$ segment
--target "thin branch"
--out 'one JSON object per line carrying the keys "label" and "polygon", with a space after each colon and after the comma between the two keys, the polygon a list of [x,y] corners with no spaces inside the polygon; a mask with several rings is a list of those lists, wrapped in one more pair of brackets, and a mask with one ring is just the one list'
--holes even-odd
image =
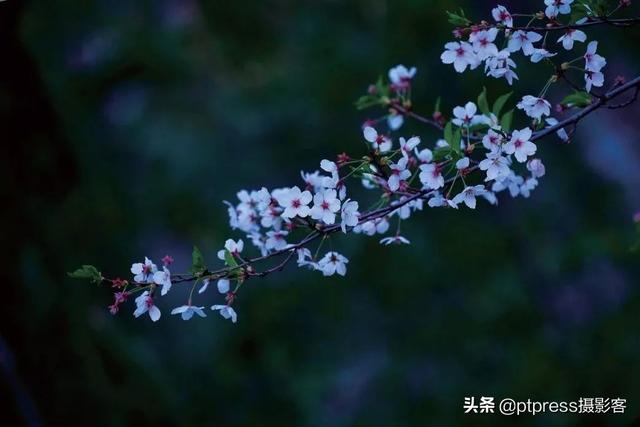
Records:
{"label": "thin branch", "polygon": [[[603,18],[595,19],[579,24],[553,25],[542,27],[529,26],[509,27],[500,26],[501,29],[516,31],[521,30],[526,31],[549,32],[566,30],[571,29],[577,29],[601,25],[609,25],[615,27],[629,27],[640,24],[640,17],[634,17],[630,18],[611,19]],[[479,28],[491,28],[498,27],[498,25],[480,25]]]}
{"label": "thin branch", "polygon": [[[572,116],[554,125],[539,131],[534,134],[531,139],[533,141],[537,140],[558,130],[577,123],[584,117],[601,108],[606,106],[609,101],[623,94],[632,89],[638,90],[640,87],[640,76],[635,78],[602,95],[593,103]],[[629,103],[624,106],[631,104]]]}

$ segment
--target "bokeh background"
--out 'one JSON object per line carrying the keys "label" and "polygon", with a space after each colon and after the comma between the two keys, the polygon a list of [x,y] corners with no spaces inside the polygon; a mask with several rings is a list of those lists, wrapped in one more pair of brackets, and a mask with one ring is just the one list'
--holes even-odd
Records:
{"label": "bokeh background", "polygon": [[[484,84],[493,98],[509,90],[503,81],[484,79],[481,72],[458,74],[438,61],[443,44],[452,38],[444,12],[462,5],[470,16],[488,18],[492,2],[472,0],[244,1],[159,0],[122,2],[26,1],[8,0],[0,4],[2,57],[0,99],[3,147],[1,175],[3,210],[0,328],[0,425],[152,425],[285,426],[495,425],[515,420],[499,416],[463,416],[464,396],[488,396],[570,401],[582,397],[626,397],[627,414],[614,417],[555,415],[519,418],[520,425],[629,425],[640,412],[640,334],[639,255],[630,252],[634,229],[631,217],[640,207],[640,105],[616,112],[601,112],[582,123],[571,146],[558,144],[553,137],[540,143],[539,153],[547,165],[547,175],[529,200],[502,198],[497,209],[484,204],[476,211],[428,210],[403,225],[411,247],[381,247],[375,238],[338,236],[332,244],[351,259],[347,278],[325,277],[293,268],[272,278],[248,283],[236,304],[240,319],[236,326],[214,314],[185,323],[168,311],[184,302],[184,291],[176,289],[159,302],[165,313],[159,323],[133,319],[131,302],[117,317],[110,316],[111,290],[67,278],[65,273],[86,262],[114,276],[127,276],[129,265],[147,255],[157,260],[167,253],[174,255],[176,270],[187,270],[192,244],[199,245],[210,263],[229,232],[223,199],[233,200],[238,189],[297,184],[299,170],[316,169],[319,159],[344,151],[361,154],[360,123],[377,112],[356,112],[352,102],[380,75],[398,62],[419,67],[414,89],[416,110],[430,114],[436,96],[443,95],[445,111],[477,96]],[[600,40],[608,77],[638,74],[640,30],[592,30],[588,34]],[[544,68],[520,64],[516,96],[539,91]],[[401,134],[418,134],[429,144],[439,136],[431,130],[409,123]],[[512,11],[541,10],[542,1],[503,1]],[[208,306],[218,300],[211,292],[199,302]]]}

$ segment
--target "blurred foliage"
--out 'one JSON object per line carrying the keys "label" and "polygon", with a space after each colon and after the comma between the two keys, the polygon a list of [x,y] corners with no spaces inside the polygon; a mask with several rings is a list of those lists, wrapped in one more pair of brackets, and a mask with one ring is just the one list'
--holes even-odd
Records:
{"label": "blurred foliage", "polygon": [[[159,324],[134,319],[126,310],[113,319],[107,311],[111,291],[70,280],[65,272],[87,262],[112,275],[127,276],[129,265],[146,255],[158,260],[168,252],[185,271],[195,243],[209,263],[230,233],[223,201],[242,188],[271,187],[297,182],[299,170],[314,169],[320,159],[342,152],[361,154],[360,123],[365,119],[352,104],[380,74],[399,62],[419,67],[413,94],[415,108],[428,114],[440,94],[444,113],[476,96],[484,84],[491,100],[513,89],[513,100],[540,89],[540,67],[519,67],[520,82],[513,88],[475,72],[458,75],[438,61],[443,44],[452,38],[445,11],[464,8],[467,18],[488,18],[492,2],[464,0],[251,1],[247,2],[178,0],[121,2],[19,1],[0,3],[4,49],[0,106],[6,133],[1,182],[5,196],[3,296],[0,321],[2,425],[89,425],[355,426],[424,425],[494,425],[512,420],[498,416],[462,416],[463,397],[483,395],[521,399],[564,400],[599,396],[628,398],[627,414],[615,417],[561,415],[520,418],[520,425],[628,425],[640,409],[638,258],[628,250],[633,230],[630,213],[638,209],[639,106],[615,114],[605,112],[583,124],[570,147],[549,139],[539,146],[548,171],[530,200],[502,198],[498,209],[483,205],[476,212],[428,210],[402,226],[412,247],[380,247],[374,238],[337,236],[332,244],[351,259],[346,280],[293,269],[264,281],[247,282],[237,303],[239,322],[235,326],[214,314],[185,323],[166,309],[183,303],[183,294],[175,290],[162,300],[163,316]],[[640,31],[615,29],[598,36],[609,76],[638,73]],[[441,136],[410,122],[401,134],[417,133],[428,143]],[[542,2],[505,2],[506,7],[542,8]],[[554,102],[571,92],[567,87]]]}

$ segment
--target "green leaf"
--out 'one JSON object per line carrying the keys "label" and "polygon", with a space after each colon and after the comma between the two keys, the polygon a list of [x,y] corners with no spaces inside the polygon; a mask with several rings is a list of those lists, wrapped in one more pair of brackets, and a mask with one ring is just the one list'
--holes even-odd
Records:
{"label": "green leaf", "polygon": [[460,155],[461,153],[460,143],[462,136],[462,132],[461,128],[459,128],[454,132],[453,136],[452,141],[450,144],[451,149],[455,154]]}
{"label": "green leaf", "polygon": [[439,162],[445,159],[445,158],[451,154],[451,149],[448,145],[447,147],[439,147],[435,149],[433,153],[435,162]]}
{"label": "green leaf", "polygon": [[577,91],[567,96],[562,100],[561,104],[571,107],[583,108],[591,104],[592,101],[591,96],[588,92]]}
{"label": "green leaf", "polygon": [[231,252],[225,249],[224,257],[225,259],[225,263],[230,267],[237,267],[238,265],[235,259],[231,253]]}
{"label": "green leaf", "polygon": [[464,11],[461,7],[458,13],[446,11],[448,18],[448,22],[455,26],[464,27],[468,27],[472,23],[465,15]]}
{"label": "green leaf", "polygon": [[441,97],[439,96],[436,101],[434,108],[434,113],[440,112],[441,102]]}
{"label": "green leaf", "polygon": [[493,107],[492,112],[498,117],[499,117],[503,107],[512,94],[514,92],[510,92],[508,93],[503,95],[497,98],[497,99],[493,105]]}
{"label": "green leaf", "polygon": [[204,258],[201,252],[197,246],[194,245],[192,253],[192,265],[189,272],[195,275],[203,272],[207,269],[204,263]]}
{"label": "green leaf", "polygon": [[450,145],[451,145],[451,141],[453,140],[453,127],[452,122],[448,122],[445,126],[444,131],[444,138],[446,142]]}
{"label": "green leaf", "polygon": [[513,115],[514,111],[513,109],[503,115],[500,122],[503,131],[506,132],[510,132],[513,119]]}
{"label": "green leaf", "polygon": [[72,272],[67,273],[69,277],[79,279],[84,279],[88,280],[93,283],[99,284],[102,282],[103,278],[100,272],[97,268],[91,265],[84,265],[80,268],[79,268]]}
{"label": "green leaf", "polygon": [[478,106],[481,112],[486,115],[489,115],[491,111],[490,112],[489,105],[487,99],[486,86],[485,88],[484,86],[482,91],[478,97],[477,102],[478,102]]}

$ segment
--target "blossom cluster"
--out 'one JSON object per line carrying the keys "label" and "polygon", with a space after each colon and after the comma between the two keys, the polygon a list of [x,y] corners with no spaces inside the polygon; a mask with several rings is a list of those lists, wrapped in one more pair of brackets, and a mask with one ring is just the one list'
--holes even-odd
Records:
{"label": "blossom cluster", "polygon": [[[561,111],[590,105],[592,87],[603,87],[606,60],[597,53],[597,41],[588,42],[585,53],[558,66],[550,60],[559,53],[547,50],[546,43],[551,30],[560,25],[560,16],[571,14],[573,0],[545,0],[544,12],[533,14],[527,26],[516,27],[514,18],[528,15],[511,13],[500,4],[490,12],[495,22],[472,25],[465,17],[452,14],[454,21],[461,24],[453,33],[460,40],[447,43],[440,59],[460,73],[483,65],[487,76],[505,79],[510,86],[517,79],[515,55],[520,52],[533,63],[544,61],[553,65],[553,72],[538,95],[523,95],[510,111],[502,112],[511,94],[499,96],[490,108],[485,89],[477,97],[451,109],[451,114],[442,113],[438,102],[431,120],[413,113],[411,94],[417,68],[400,65],[390,68],[387,79],[379,79],[357,103],[359,109],[382,105],[387,111],[381,118],[368,120],[362,125],[362,141],[367,147],[366,155],[353,158],[342,152],[334,160],[323,159],[316,170],[300,172],[301,181],[296,185],[272,189],[240,190],[234,203],[226,201],[230,228],[243,235],[238,240],[228,238],[216,257],[225,265],[216,271],[208,268],[200,251],[194,247],[190,274],[175,274],[169,271],[174,259],[165,255],[160,269],[150,258],[131,264],[131,280],[106,279],[92,266],[84,266],[72,274],[99,283],[106,280],[116,289],[110,311],[114,314],[136,292],[134,317],[148,315],[153,322],[161,318],[161,310],[156,304],[157,296],[165,296],[176,283],[192,283],[186,304],[174,308],[170,313],[185,320],[206,316],[205,306],[194,305],[193,298],[208,298],[209,285],[215,282],[215,294],[224,299],[223,304],[212,304],[209,308],[235,323],[238,315],[233,307],[239,289],[245,281],[278,271],[294,259],[298,267],[317,271],[324,276],[346,276],[349,259],[331,247],[323,252],[324,242],[337,232],[377,236],[381,245],[407,245],[411,241],[400,233],[401,223],[425,208],[452,209],[477,209],[478,200],[497,206],[499,193],[506,192],[512,197],[529,197],[546,171],[535,142],[542,134],[555,132],[562,141],[570,140],[565,123],[551,116],[551,103],[544,97],[552,84],[562,78],[571,83],[565,73],[572,68],[583,73],[586,92],[577,92],[564,99]],[[438,129],[442,137],[423,143],[424,135],[397,135],[409,116]],[[586,43],[587,35],[575,27],[593,18],[588,15],[563,29],[563,34],[556,41],[565,51],[572,51],[576,42]],[[513,127],[513,116],[516,109],[523,112],[526,123]],[[282,262],[259,272],[257,265],[281,257]],[[544,37],[539,27],[530,27],[535,20],[548,20]],[[503,49],[498,49],[499,35],[504,37]],[[571,65],[584,59],[584,69]],[[245,248],[245,240],[254,248]]]}
{"label": "blossom cluster", "polygon": [[[531,18],[526,26],[520,27],[514,26],[514,16],[503,6],[499,5],[490,12],[496,24],[484,22],[464,28],[457,28],[453,34],[459,39],[467,39],[446,43],[441,58],[443,63],[453,65],[455,70],[461,73],[468,69],[474,70],[484,63],[484,71],[487,76],[506,79],[509,85],[513,84],[513,79],[519,79],[515,71],[517,65],[513,58],[514,54],[521,53],[534,64],[555,57],[559,52],[553,52],[551,47],[547,48],[547,38],[538,32],[530,29],[532,22],[547,19],[552,28],[558,21],[560,15],[570,14],[573,0],[545,0],[545,13],[524,15]],[[590,92],[592,87],[602,87],[604,80],[601,70],[606,64],[606,60],[596,53],[597,41],[591,41],[582,56],[565,63],[565,67],[569,67],[580,58],[584,58],[585,64],[583,69],[576,68],[583,73],[586,91]],[[555,42],[567,51],[572,51],[576,42],[585,43],[588,36],[581,30],[567,26],[563,34]],[[503,35],[505,42],[502,49],[498,49],[498,36]],[[576,26],[588,22],[590,17],[584,17],[576,21]],[[538,117],[541,113],[541,105],[531,117]]]}

